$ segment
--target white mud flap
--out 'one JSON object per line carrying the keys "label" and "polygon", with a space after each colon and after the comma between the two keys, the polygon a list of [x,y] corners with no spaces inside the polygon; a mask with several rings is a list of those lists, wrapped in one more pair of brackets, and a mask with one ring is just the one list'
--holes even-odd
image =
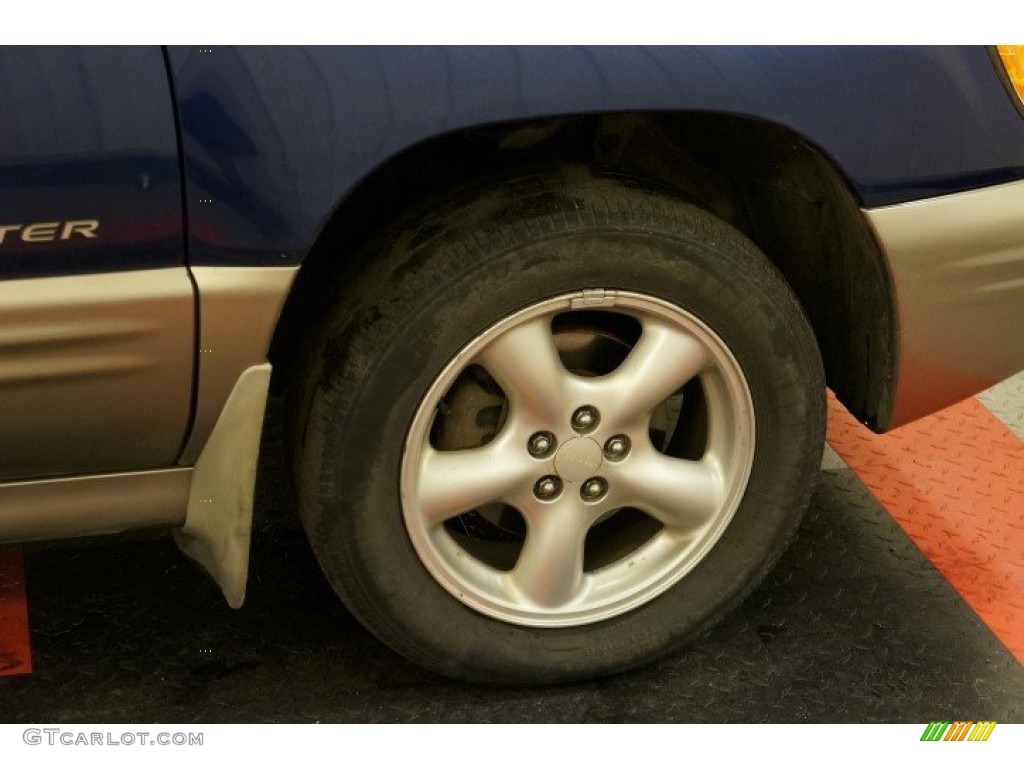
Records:
{"label": "white mud flap", "polygon": [[229,605],[239,609],[244,602],[248,569],[257,461],[272,365],[265,363],[245,370],[237,380],[193,471],[185,524],[173,533],[179,548],[203,567],[219,585]]}

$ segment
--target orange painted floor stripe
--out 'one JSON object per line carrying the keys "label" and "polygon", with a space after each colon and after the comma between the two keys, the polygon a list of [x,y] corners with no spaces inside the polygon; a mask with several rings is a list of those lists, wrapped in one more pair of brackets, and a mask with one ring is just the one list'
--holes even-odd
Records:
{"label": "orange painted floor stripe", "polygon": [[1024,665],[1024,444],[974,398],[880,437],[861,425],[829,394],[828,441],[914,542],[1020,663]]}
{"label": "orange painted floor stripe", "polygon": [[27,603],[25,589],[23,554],[18,553],[0,553],[0,676],[26,674],[32,670],[28,626]]}

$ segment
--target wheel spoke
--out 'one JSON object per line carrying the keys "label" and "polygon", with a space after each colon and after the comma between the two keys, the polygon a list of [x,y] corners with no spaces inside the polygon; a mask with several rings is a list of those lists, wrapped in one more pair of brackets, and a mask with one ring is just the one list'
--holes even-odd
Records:
{"label": "wheel spoke", "polygon": [[538,417],[549,420],[556,418],[564,397],[569,374],[562,364],[555,346],[548,317],[541,317],[526,322],[505,332],[489,344],[480,354],[477,359],[497,381],[513,404]]}
{"label": "wheel spoke", "polygon": [[703,344],[691,334],[677,327],[658,320],[644,319],[642,336],[622,364],[605,378],[604,386],[612,387],[618,412],[626,419],[647,414],[708,366],[712,359]]}
{"label": "wheel spoke", "polygon": [[724,498],[724,484],[718,469],[712,463],[671,458],[652,450],[644,455],[634,457],[627,472],[617,482],[623,495],[625,505],[636,507],[649,514],[670,529],[693,530],[704,525],[717,514]]}
{"label": "wheel spoke", "polygon": [[428,446],[424,448],[419,471],[417,502],[420,512],[431,524],[438,525],[451,518],[487,503],[503,500],[530,482],[530,466],[502,443],[495,442],[481,448],[452,451],[439,451]]}
{"label": "wheel spoke", "polygon": [[583,561],[584,547],[589,521],[573,504],[562,502],[528,515],[528,532],[516,566],[510,574],[510,582],[515,591],[532,603],[549,608],[564,606],[580,594],[584,583]]}

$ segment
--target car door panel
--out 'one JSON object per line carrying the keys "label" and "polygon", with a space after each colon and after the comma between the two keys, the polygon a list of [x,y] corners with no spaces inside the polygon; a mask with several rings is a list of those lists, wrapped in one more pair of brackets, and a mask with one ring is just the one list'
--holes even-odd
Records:
{"label": "car door panel", "polygon": [[173,105],[161,48],[0,48],[0,204],[0,480],[142,469],[172,464],[181,448],[190,419],[195,338],[194,290],[184,262],[182,196]]}

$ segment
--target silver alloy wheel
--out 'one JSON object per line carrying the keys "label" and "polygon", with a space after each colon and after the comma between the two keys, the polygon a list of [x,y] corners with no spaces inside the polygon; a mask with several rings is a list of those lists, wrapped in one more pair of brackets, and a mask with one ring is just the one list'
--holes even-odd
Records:
{"label": "silver alloy wheel", "polygon": [[[624,291],[589,290],[542,301],[499,321],[469,342],[437,377],[417,409],[404,446],[400,489],[405,526],[421,562],[442,587],[470,608],[503,621],[526,626],[563,627],[588,624],[622,614],[648,602],[678,582],[708,554],[731,521],[746,488],[754,456],[755,417],[751,395],[739,364],[719,337],[691,313],[658,298]],[[483,367],[507,397],[507,411],[495,437],[476,449],[442,450],[431,444],[432,429],[444,396],[463,372],[472,365]],[[582,376],[565,369],[556,345],[551,322],[557,315],[578,310],[610,312],[632,318],[642,329],[638,340],[615,370],[601,375]],[[500,503],[517,510],[525,522],[525,535],[515,564],[504,571],[462,547],[445,524],[467,512]],[[706,443],[700,460],[675,458],[657,449],[650,438],[652,412],[697,376],[703,389],[707,419]],[[636,509],[660,524],[655,532],[622,556],[593,570],[584,566],[589,531],[623,509]],[[537,435],[554,437],[553,451]]]}

